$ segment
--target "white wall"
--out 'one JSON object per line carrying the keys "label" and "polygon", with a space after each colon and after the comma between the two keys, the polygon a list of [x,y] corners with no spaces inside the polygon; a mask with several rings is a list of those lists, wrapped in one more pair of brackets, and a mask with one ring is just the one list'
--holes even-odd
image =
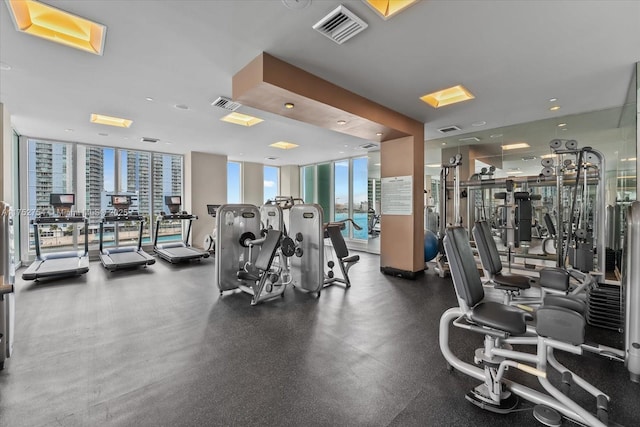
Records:
{"label": "white wall", "polygon": [[14,204],[14,198],[12,193],[13,187],[13,182],[12,161],[13,155],[12,130],[9,111],[4,104],[0,103],[0,199],[12,205]]}
{"label": "white wall", "polygon": [[211,233],[215,225],[215,219],[208,215],[206,204],[224,204],[227,200],[227,156],[196,152],[188,152],[185,156],[184,192],[185,196],[184,207],[190,212],[196,215],[200,218],[193,222],[191,236],[192,245],[202,249],[204,238]]}
{"label": "white wall", "polygon": [[280,186],[279,195],[286,196],[291,196],[295,198],[300,197],[300,170],[299,166],[293,165],[289,165],[280,167]]}
{"label": "white wall", "polygon": [[243,203],[261,206],[264,202],[264,165],[260,163],[243,162],[241,167],[242,173],[242,197]]}

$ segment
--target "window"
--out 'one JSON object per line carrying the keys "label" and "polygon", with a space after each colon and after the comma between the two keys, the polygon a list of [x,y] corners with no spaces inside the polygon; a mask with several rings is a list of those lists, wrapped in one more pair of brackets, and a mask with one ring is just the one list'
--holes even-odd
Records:
{"label": "window", "polygon": [[[85,214],[89,219],[88,236],[90,249],[97,249],[99,242],[99,226],[107,208],[106,199],[106,194],[113,192],[115,183],[115,149],[92,146],[78,146],[78,157],[84,156],[84,179],[85,195],[84,202]],[[115,234],[111,225],[111,229],[107,228],[104,234],[103,241],[106,246],[115,245]],[[77,187],[82,188],[82,184]],[[77,202],[81,202],[80,197]]]}
{"label": "window", "polygon": [[[50,193],[74,193],[74,167],[73,144],[66,143],[50,142],[28,139],[28,180],[27,187],[29,220],[34,219],[37,214],[48,213],[54,213],[50,205]],[[41,241],[42,249],[53,248],[57,250],[66,249],[75,249],[74,238],[70,236],[65,223],[61,226],[54,224],[40,228],[44,236]],[[33,232],[33,227],[29,226],[29,251],[35,251],[35,246]],[[73,208],[78,209],[78,205]]]}
{"label": "window", "polygon": [[[340,161],[334,162],[334,205],[333,220],[338,221],[344,220],[350,218],[349,207],[349,203],[350,199],[349,194],[349,160]],[[342,232],[343,236],[348,237],[351,226],[348,222]],[[329,212],[325,208],[325,216]],[[329,219],[325,217],[325,221],[329,221]]]}
{"label": "window", "polygon": [[241,190],[241,169],[240,171],[241,164],[237,162],[228,162],[227,167],[227,203],[235,204],[241,203],[242,199]]}
{"label": "window", "polygon": [[274,200],[279,194],[279,167],[264,166],[264,201],[270,200]]}
{"label": "window", "polygon": [[[182,163],[182,156],[157,153],[153,153],[152,158],[153,215],[168,211],[164,201],[164,196],[183,196],[182,185],[183,168]],[[179,220],[175,221],[165,221],[161,223],[158,232],[158,241],[173,241],[182,239],[182,230],[183,222]]]}
{"label": "window", "polygon": [[353,229],[353,238],[366,240],[368,237],[368,210],[369,206],[368,201],[368,157],[357,158],[352,160],[352,194],[351,205],[353,209],[353,218],[356,224],[360,226],[361,230]]}
{"label": "window", "polygon": [[315,166],[306,166],[301,169],[302,195],[303,200],[307,203],[311,203],[315,202]]}
{"label": "window", "polygon": [[[151,154],[147,152],[134,151],[130,150],[119,150],[119,183],[118,194],[131,196],[131,201],[130,212],[137,212],[144,217],[143,240],[143,244],[150,244],[152,241],[151,228],[156,225],[153,223],[151,180]],[[118,237],[120,242],[126,241],[131,242],[136,242],[138,237],[139,224],[129,224],[125,223],[119,225]],[[123,226],[127,230],[120,230]]]}
{"label": "window", "polygon": [[317,194],[317,203],[323,208],[324,214],[324,221],[327,222],[333,220],[331,208],[331,194],[332,190],[331,181],[332,167],[331,163],[326,163],[317,165],[317,184],[316,188]]}

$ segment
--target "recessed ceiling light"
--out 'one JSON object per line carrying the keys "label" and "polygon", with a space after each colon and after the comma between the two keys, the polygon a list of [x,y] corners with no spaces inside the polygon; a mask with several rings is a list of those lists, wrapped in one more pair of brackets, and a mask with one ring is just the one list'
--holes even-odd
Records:
{"label": "recessed ceiling light", "polygon": [[248,127],[255,125],[264,121],[262,119],[237,112],[233,112],[219,119],[226,122]]}
{"label": "recessed ceiling light", "polygon": [[154,101],[154,98],[150,97],[147,97],[144,99],[151,102]]}
{"label": "recessed ceiling light", "polygon": [[551,98],[550,97],[549,102],[556,102],[557,100],[557,98]]}
{"label": "recessed ceiling light", "polygon": [[505,145],[502,145],[502,149],[505,150],[509,150],[525,148],[529,148],[530,146],[529,144],[525,142],[520,142],[522,143],[517,143]]}
{"label": "recessed ceiling light", "polygon": [[284,141],[280,141],[269,145],[271,147],[282,149],[286,150],[295,148],[299,146],[297,144]]}
{"label": "recessed ceiling light", "polygon": [[472,123],[472,126],[477,127],[483,126],[487,124],[487,122],[485,121],[480,121]]}
{"label": "recessed ceiling light", "polygon": [[3,62],[0,62],[0,70],[4,71],[8,71],[11,70],[12,67],[10,65]]}
{"label": "recessed ceiling light", "polygon": [[435,168],[440,168],[441,166],[442,165],[438,163],[436,164],[429,164],[425,165],[426,167]]}
{"label": "recessed ceiling light", "polygon": [[75,129],[68,128],[64,130],[66,131],[64,132],[73,132],[74,130]]}
{"label": "recessed ceiling light", "polygon": [[6,0],[14,23],[17,30],[29,34],[71,47],[99,55],[103,54],[104,43],[106,35],[106,26],[97,23],[37,1],[27,0]]}
{"label": "recessed ceiling light", "polygon": [[190,108],[187,105],[183,104],[177,104],[174,106],[176,109],[187,110]]}
{"label": "recessed ceiling light", "polygon": [[564,127],[568,124],[564,123],[561,123],[556,126],[560,127]]}
{"label": "recessed ceiling light", "polygon": [[165,142],[166,145],[170,145],[173,143],[169,142]]}
{"label": "recessed ceiling light", "polygon": [[118,127],[129,128],[133,122],[132,120],[110,116],[92,113],[90,117],[90,122],[100,124]]}
{"label": "recessed ceiling light", "polygon": [[553,158],[557,157],[556,154],[548,153],[550,154],[546,154],[539,156],[542,158],[540,159]]}
{"label": "recessed ceiling light", "polygon": [[382,19],[387,20],[404,10],[410,6],[418,2],[420,0],[363,0],[366,4],[378,14]]}
{"label": "recessed ceiling light", "polygon": [[98,133],[99,136],[102,136],[105,137],[109,135],[106,133]]}
{"label": "recessed ceiling light", "polygon": [[419,99],[435,108],[438,108],[449,105],[476,98],[475,96],[468,91],[463,85],[458,85],[421,96]]}
{"label": "recessed ceiling light", "polygon": [[446,142],[442,142],[441,144],[442,146],[446,146],[448,144]]}
{"label": "recessed ceiling light", "polygon": [[293,109],[295,107],[294,103],[288,102],[284,104],[284,107],[287,109]]}
{"label": "recessed ceiling light", "polygon": [[551,111],[556,111],[560,109],[562,107],[555,105],[557,106],[553,106],[548,109]]}
{"label": "recessed ceiling light", "polygon": [[377,132],[376,134],[377,136],[381,136],[384,134],[381,132]]}
{"label": "recessed ceiling light", "polygon": [[499,138],[503,136],[503,134],[493,134],[489,136],[491,137],[489,138]]}
{"label": "recessed ceiling light", "polygon": [[337,124],[342,125],[346,124],[346,121],[344,120],[339,120],[338,119]]}

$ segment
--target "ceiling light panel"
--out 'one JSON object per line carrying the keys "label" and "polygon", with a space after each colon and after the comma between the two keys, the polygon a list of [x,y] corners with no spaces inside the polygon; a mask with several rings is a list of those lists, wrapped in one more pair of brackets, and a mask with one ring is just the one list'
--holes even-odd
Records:
{"label": "ceiling light panel", "polygon": [[292,143],[284,141],[280,141],[269,145],[271,147],[282,149],[286,150],[295,148],[299,146],[299,145]]}
{"label": "ceiling light panel", "polygon": [[106,26],[36,1],[30,0],[5,0],[10,11],[14,23],[17,30],[58,43],[98,55],[103,55],[106,33]]}
{"label": "ceiling light panel", "polygon": [[425,95],[419,98],[424,102],[435,108],[439,108],[445,106],[473,99],[476,97],[467,89],[461,85],[451,87]]}
{"label": "ceiling light panel", "polygon": [[91,114],[90,119],[91,123],[101,124],[106,125],[118,127],[129,128],[133,122],[132,120],[110,116],[98,114],[93,113],[95,114]]}
{"label": "ceiling light panel", "polygon": [[264,121],[262,119],[241,113],[233,112],[221,118],[220,120],[231,123],[247,127],[251,127]]}
{"label": "ceiling light panel", "polygon": [[379,15],[382,19],[387,20],[404,10],[410,6],[418,2],[420,0],[363,0],[367,5]]}
{"label": "ceiling light panel", "polygon": [[502,149],[505,150],[512,150],[517,149],[528,148],[531,146],[527,143],[523,142],[521,143],[517,143],[505,145],[502,145]]}

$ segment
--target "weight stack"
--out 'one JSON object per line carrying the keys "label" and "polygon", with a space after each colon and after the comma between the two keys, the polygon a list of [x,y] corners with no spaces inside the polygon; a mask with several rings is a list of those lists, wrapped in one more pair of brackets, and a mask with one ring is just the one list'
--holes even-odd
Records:
{"label": "weight stack", "polygon": [[596,287],[588,289],[587,294],[587,316],[586,314],[587,323],[592,326],[619,331],[624,330],[624,304],[623,297],[620,286],[604,284],[598,284]]}

